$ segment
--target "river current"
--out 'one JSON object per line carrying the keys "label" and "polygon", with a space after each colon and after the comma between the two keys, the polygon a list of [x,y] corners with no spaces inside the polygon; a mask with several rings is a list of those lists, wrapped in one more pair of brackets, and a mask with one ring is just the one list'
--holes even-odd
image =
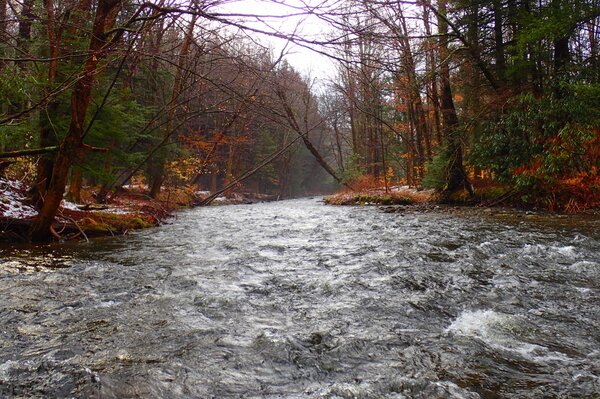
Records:
{"label": "river current", "polygon": [[200,208],[181,212],[167,225],[122,237],[94,240],[88,244],[0,247],[0,397],[165,398],[600,398],[600,224],[594,220],[533,216],[519,213],[424,211],[407,209],[389,214],[376,207],[336,207],[323,205],[317,198],[263,204]]}

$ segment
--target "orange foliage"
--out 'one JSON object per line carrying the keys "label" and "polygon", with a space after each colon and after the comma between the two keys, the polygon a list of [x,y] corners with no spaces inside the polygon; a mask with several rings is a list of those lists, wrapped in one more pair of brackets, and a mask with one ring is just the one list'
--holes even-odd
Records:
{"label": "orange foliage", "polygon": [[[376,190],[381,189],[385,187],[385,180],[383,176],[378,177],[371,175],[362,175],[350,181],[349,184],[354,190],[350,190],[351,191],[364,192],[372,190]],[[387,174],[387,179],[388,185],[391,185],[391,181],[393,180],[393,172],[392,168],[389,168]],[[344,190],[349,191],[349,189]]]}
{"label": "orange foliage", "polygon": [[196,158],[184,158],[180,159],[177,159],[169,163],[166,167],[168,175],[178,180],[187,181],[191,180],[194,176],[200,172],[201,160]]}
{"label": "orange foliage", "polygon": [[380,179],[374,176],[370,175],[362,175],[354,179],[349,182],[349,185],[358,191],[362,191],[366,190],[375,189],[381,187]]}
{"label": "orange foliage", "polygon": [[201,152],[212,152],[214,145],[237,145],[250,142],[251,138],[249,133],[241,134],[234,136],[229,136],[224,132],[215,130],[207,137],[198,133],[192,136],[186,136],[183,140],[187,148],[195,149]]}
{"label": "orange foliage", "polygon": [[403,131],[405,132],[409,130],[409,126],[408,122],[396,122],[395,125],[395,130],[398,131]]}
{"label": "orange foliage", "polygon": [[538,158],[534,158],[530,163],[526,165],[522,165],[518,167],[513,170],[513,174],[516,176],[535,176],[537,171],[539,170],[542,165],[542,161]]}
{"label": "orange foliage", "polygon": [[600,207],[600,176],[594,171],[595,175],[585,172],[578,175],[561,181],[553,187],[552,197],[556,199],[557,209],[551,210],[562,210],[568,213],[574,213],[589,209]]}

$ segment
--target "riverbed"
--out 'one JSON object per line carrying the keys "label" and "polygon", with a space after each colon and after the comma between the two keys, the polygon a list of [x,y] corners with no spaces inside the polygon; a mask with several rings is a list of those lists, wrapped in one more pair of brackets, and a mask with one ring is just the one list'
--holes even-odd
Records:
{"label": "riverbed", "polygon": [[58,245],[1,247],[0,264],[0,397],[165,398],[567,398],[600,397],[600,226],[595,219],[527,215],[522,213],[424,211],[407,209],[389,214],[376,207],[328,207],[316,198],[260,204],[201,208],[181,212],[166,225],[125,236]]}

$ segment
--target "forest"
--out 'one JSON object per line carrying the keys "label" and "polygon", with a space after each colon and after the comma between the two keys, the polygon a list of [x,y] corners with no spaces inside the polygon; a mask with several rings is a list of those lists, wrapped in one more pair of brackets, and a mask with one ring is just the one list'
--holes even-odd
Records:
{"label": "forest", "polygon": [[600,398],[600,0],[0,0],[0,398],[50,398],[481,399]]}
{"label": "forest", "polygon": [[[0,168],[5,176],[23,181],[28,187],[28,201],[39,211],[28,232],[31,241],[47,239],[64,197],[80,204],[83,189],[93,187],[95,203],[111,203],[124,185],[143,184],[150,198],[158,198],[167,186],[209,193],[206,203],[223,193],[250,192],[282,199],[362,186],[433,188],[438,191],[440,202],[475,197],[480,193],[550,210],[577,212],[600,205],[600,3],[596,0],[468,0],[368,1],[327,0],[316,2],[257,1],[252,12],[236,12],[229,1],[31,0],[0,0]],[[287,46],[276,52],[268,40],[286,41],[333,60],[336,69],[331,78],[319,81],[298,71],[286,59]],[[328,29],[321,37],[303,35],[297,27],[317,21]],[[281,21],[303,19],[288,29],[277,28]],[[271,16],[272,5],[285,9]]]}

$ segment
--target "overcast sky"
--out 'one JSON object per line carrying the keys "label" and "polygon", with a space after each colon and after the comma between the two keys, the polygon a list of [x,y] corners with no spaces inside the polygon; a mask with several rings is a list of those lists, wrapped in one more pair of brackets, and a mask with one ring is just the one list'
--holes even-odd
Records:
{"label": "overcast sky", "polygon": [[[333,61],[326,57],[301,46],[287,43],[286,40],[250,32],[249,34],[253,39],[273,48],[277,56],[286,45],[288,54],[286,58],[291,65],[303,75],[318,79],[322,82],[335,76],[335,66]],[[308,39],[323,39],[330,29],[327,24],[316,17],[303,15],[305,16],[289,16],[285,18],[278,17],[272,18],[261,18],[261,22],[256,21],[251,23],[245,22],[253,28],[270,31],[279,31],[290,34],[295,31]],[[294,9],[281,5],[269,0],[237,0],[218,7],[219,11],[236,14],[285,16],[295,13]],[[284,0],[287,5],[301,7],[303,2],[296,0]]]}

